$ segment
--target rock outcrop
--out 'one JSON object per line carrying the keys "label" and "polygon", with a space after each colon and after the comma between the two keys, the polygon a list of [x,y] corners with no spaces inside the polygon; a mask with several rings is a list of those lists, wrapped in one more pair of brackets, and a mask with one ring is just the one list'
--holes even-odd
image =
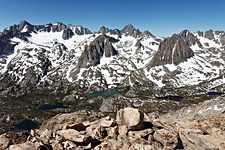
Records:
{"label": "rock outcrop", "polygon": [[131,24],[128,24],[128,25],[124,27],[121,31],[122,34],[123,32],[123,34],[132,36],[136,38],[141,36],[142,33],[141,32],[139,29],[135,29]]}
{"label": "rock outcrop", "polygon": [[176,65],[187,60],[187,59],[192,57],[194,56],[194,52],[192,50],[188,45],[183,39],[183,38],[178,35],[175,34],[171,37],[167,38],[160,43],[158,51],[155,54],[152,60],[151,61],[151,67],[168,64],[174,64]]}
{"label": "rock outcrop", "polygon": [[102,26],[99,31],[99,33],[102,33],[104,35],[108,33],[112,34],[113,35],[117,35],[118,37],[119,38],[120,38],[122,34],[119,29],[111,29],[107,28],[104,26]]}
{"label": "rock outcrop", "polygon": [[202,47],[202,45],[197,37],[189,31],[188,30],[184,30],[178,34],[180,35],[179,36],[186,42],[189,47],[195,45],[196,44],[200,47]]}
{"label": "rock outcrop", "polygon": [[[123,124],[108,116],[98,119],[97,114],[93,113],[81,112],[77,112],[70,114],[65,114],[59,115],[47,121],[42,125],[40,129],[32,130],[27,137],[27,141],[24,141],[19,143],[7,142],[8,141],[17,140],[15,139],[19,137],[13,137],[9,138],[4,134],[0,136],[0,143],[3,143],[0,148],[19,149],[33,149],[48,148],[52,149],[56,148],[68,150],[71,149],[94,149],[98,150],[103,149],[112,149],[110,150],[119,149],[129,149],[127,150],[136,149],[142,149],[146,150],[151,149],[160,149],[164,148],[175,147],[179,145],[178,138],[178,133],[174,130],[169,132],[172,139],[164,139],[164,134],[167,134],[167,130],[163,130],[157,127],[150,126],[150,121],[147,115],[137,109],[133,108],[124,108],[119,111],[120,115],[116,119],[122,119]],[[174,140],[175,142],[171,144]],[[87,119],[88,117],[89,121]]]}
{"label": "rock outcrop", "polygon": [[67,150],[72,149],[93,149],[98,150],[102,149],[117,150],[115,149],[121,150],[125,149],[129,150],[138,149],[136,150],[163,149],[225,149],[225,133],[224,129],[225,123],[225,108],[224,97],[220,97],[199,104],[199,105],[187,107],[177,111],[162,115],[157,118],[153,117],[149,113],[149,116],[137,109],[133,108],[125,108],[118,111],[116,121],[114,118],[101,116],[94,112],[80,111],[74,113],[57,115],[43,124],[40,129],[33,130],[29,133],[25,134],[13,133],[7,133],[0,135],[0,149],[35,149],[63,149]]}
{"label": "rock outcrop", "polygon": [[138,110],[133,108],[128,108],[130,107],[122,109],[121,110],[117,112],[117,116],[116,118],[117,122],[121,125],[126,125],[127,129],[130,130],[139,130],[143,128],[143,122],[144,114]]}
{"label": "rock outcrop", "polygon": [[70,29],[67,29],[63,30],[63,34],[62,37],[65,41],[66,40],[70,38],[74,35],[73,31]]}
{"label": "rock outcrop", "polygon": [[100,63],[100,61],[101,57],[105,56],[106,57],[110,57],[118,54],[118,53],[112,45],[112,43],[118,42],[119,41],[111,37],[104,35],[99,35],[93,42],[92,41],[88,47],[87,45],[85,49],[79,58],[77,68],[85,68],[90,66],[94,66]]}

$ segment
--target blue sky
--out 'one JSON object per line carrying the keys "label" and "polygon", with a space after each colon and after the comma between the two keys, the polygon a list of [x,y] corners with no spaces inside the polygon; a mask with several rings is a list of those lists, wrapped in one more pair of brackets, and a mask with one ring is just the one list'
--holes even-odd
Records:
{"label": "blue sky", "polygon": [[148,30],[154,34],[160,36],[169,36],[174,33],[177,33],[184,29],[188,29],[191,31],[196,31],[200,30],[204,31],[210,29],[225,30],[225,0],[152,0],[0,0],[0,29],[1,31],[6,27],[10,25],[17,24],[22,20],[26,20],[33,24],[44,24],[52,22],[62,22],[66,24],[70,24],[81,25],[97,32],[102,25],[112,28],[121,28],[128,24],[132,24],[137,28],[144,30]]}

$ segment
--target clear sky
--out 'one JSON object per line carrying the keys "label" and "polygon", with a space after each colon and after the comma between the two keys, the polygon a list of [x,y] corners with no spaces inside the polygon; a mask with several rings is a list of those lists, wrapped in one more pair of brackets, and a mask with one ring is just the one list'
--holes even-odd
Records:
{"label": "clear sky", "polygon": [[32,24],[44,24],[52,22],[61,22],[68,24],[81,25],[90,29],[93,31],[97,31],[102,26],[113,28],[121,28],[128,24],[133,24],[133,26],[142,30],[148,30],[154,34],[160,36],[169,36],[173,33],[177,33],[184,29],[188,29],[191,31],[196,31],[200,30],[204,31],[210,29],[225,30],[225,0],[0,0],[0,29],[1,31],[9,25],[17,24],[22,20],[26,20]]}

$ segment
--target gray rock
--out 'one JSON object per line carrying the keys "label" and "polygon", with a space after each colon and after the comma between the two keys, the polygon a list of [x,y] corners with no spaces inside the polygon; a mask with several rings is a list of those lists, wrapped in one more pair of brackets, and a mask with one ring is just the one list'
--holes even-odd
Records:
{"label": "gray rock", "polygon": [[129,131],[130,130],[138,130],[143,129],[143,124],[144,114],[140,111],[137,109],[128,107],[123,109],[122,109],[117,112],[117,114],[116,119],[118,124],[121,125],[126,125]]}
{"label": "gray rock", "polygon": [[178,35],[175,34],[171,37],[167,38],[160,43],[158,51],[156,53],[151,61],[151,67],[168,64],[174,64],[176,65],[187,60],[187,59],[192,57],[194,56],[194,52],[192,50],[182,38]]}
{"label": "gray rock", "polygon": [[155,131],[153,136],[155,140],[163,144],[165,149],[168,148],[168,149],[172,149],[176,148],[176,147],[178,144],[178,133],[175,131],[173,131],[165,129],[159,129],[161,130],[157,130],[156,133]]}
{"label": "gray rock", "polygon": [[148,31],[144,31],[142,34],[143,36],[148,37],[156,38],[153,34]]}
{"label": "gray rock", "polygon": [[41,144],[38,142],[34,143],[30,142],[26,142],[26,143],[11,145],[9,148],[9,150],[36,150],[41,149]]}
{"label": "gray rock", "polygon": [[75,34],[80,35],[88,34],[92,34],[92,32],[88,29],[81,26],[76,26],[75,28],[75,32],[74,30]]}
{"label": "gray rock", "polygon": [[136,38],[141,36],[142,33],[141,33],[139,29],[135,29],[131,24],[128,24],[128,25],[124,27],[121,31],[122,34],[123,32],[123,34],[132,36]]}
{"label": "gray rock", "polygon": [[186,30],[185,30],[180,33],[179,34],[180,37],[186,42],[189,47],[195,45],[196,44],[200,47],[202,47],[202,45],[196,36],[193,35],[190,31]]}
{"label": "gray rock", "polygon": [[117,35],[119,39],[120,37],[121,39],[121,34],[120,30],[116,29],[111,29],[107,28],[104,26],[102,26],[99,31],[98,33],[102,33],[104,35],[107,33],[114,34],[112,35]]}
{"label": "gray rock", "polygon": [[60,32],[66,29],[68,27],[66,25],[60,22],[56,24],[51,24],[52,33],[53,32]]}
{"label": "gray rock", "polygon": [[204,37],[210,39],[211,40],[215,39],[214,35],[213,30],[209,30],[205,32]]}
{"label": "gray rock", "polygon": [[110,57],[118,54],[118,53],[112,45],[112,43],[119,41],[111,37],[104,35],[99,35],[94,41],[90,43],[90,45],[86,47],[84,51],[81,55],[78,61],[77,69],[78,68],[85,68],[90,66],[94,66],[100,63],[100,60],[104,53],[105,55],[105,57]]}
{"label": "gray rock", "polygon": [[73,141],[74,142],[78,144],[82,144],[83,145],[88,143],[91,142],[92,139],[91,136],[87,135],[84,135],[77,131],[73,129],[67,129],[65,130],[61,130],[56,133],[62,136],[67,140]]}
{"label": "gray rock", "polygon": [[62,37],[65,41],[66,40],[70,38],[74,35],[73,31],[70,29],[67,29],[63,30],[63,34]]}
{"label": "gray rock", "polygon": [[103,99],[99,109],[102,112],[116,112],[118,109],[126,107],[131,107],[131,105],[129,101],[125,99],[121,96],[111,96],[113,97],[105,98]]}
{"label": "gray rock", "polygon": [[9,146],[11,139],[8,138],[4,135],[6,134],[2,134],[1,136],[0,134],[0,149],[5,149]]}
{"label": "gray rock", "polygon": [[21,21],[19,25],[18,24],[19,27],[18,28],[21,32],[24,28],[25,26],[27,29],[26,33],[27,32],[29,32],[29,33],[34,31],[34,26],[27,22],[28,21],[22,20],[24,21]]}

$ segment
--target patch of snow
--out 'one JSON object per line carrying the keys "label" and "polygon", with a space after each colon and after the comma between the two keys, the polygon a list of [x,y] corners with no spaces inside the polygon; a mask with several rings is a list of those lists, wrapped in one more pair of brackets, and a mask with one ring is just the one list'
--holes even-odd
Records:
{"label": "patch of snow", "polygon": [[25,25],[21,32],[22,33],[29,31],[28,30],[27,25]]}

